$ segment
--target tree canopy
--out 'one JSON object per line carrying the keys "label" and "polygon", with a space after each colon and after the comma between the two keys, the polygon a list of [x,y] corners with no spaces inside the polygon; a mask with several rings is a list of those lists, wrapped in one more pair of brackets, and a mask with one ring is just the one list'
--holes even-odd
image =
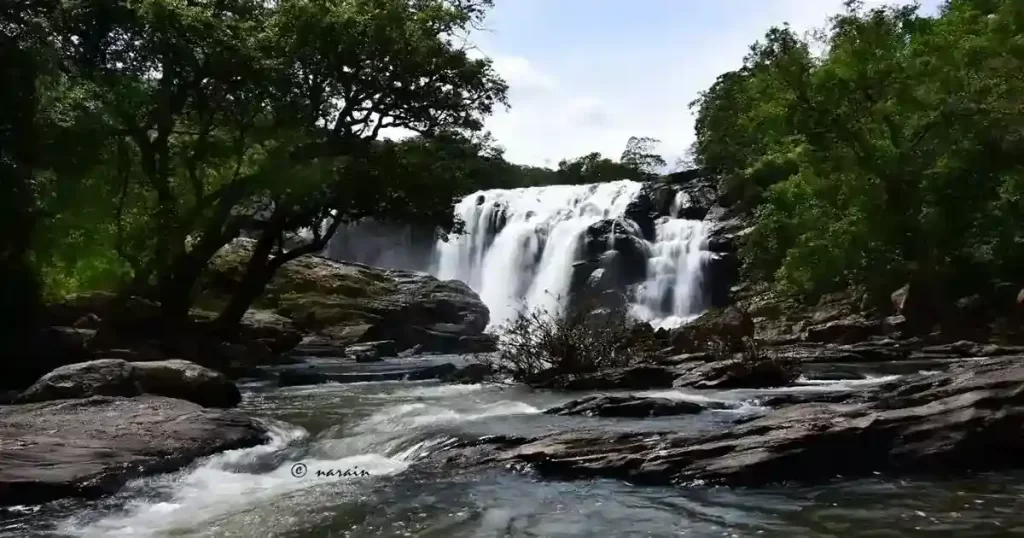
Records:
{"label": "tree canopy", "polygon": [[[3,243],[4,271],[40,272],[52,292],[92,285],[117,286],[159,299],[170,323],[183,322],[200,275],[217,249],[243,233],[261,240],[252,264],[256,286],[276,267],[300,255],[321,250],[339,223],[365,216],[400,219],[450,229],[452,198],[467,189],[470,175],[460,164],[438,165],[430,159],[456,161],[460,151],[476,151],[469,134],[481,130],[483,118],[504,102],[507,88],[488,60],[470,55],[457,38],[480,23],[491,0],[311,0],[190,2],[178,0],[52,1],[7,3],[0,11],[3,62],[6,102],[18,104],[3,111],[0,136],[4,191],[12,210],[3,216],[20,235]],[[313,231],[305,245],[283,240],[301,230]],[[398,129],[415,135],[400,142],[384,141]]]}
{"label": "tree canopy", "polygon": [[1024,271],[1024,111],[1021,107],[1024,79],[1024,4],[1010,0],[949,0],[936,18],[921,15],[916,6],[866,8],[852,0],[821,36],[824,51],[819,57],[810,53],[811,45],[786,28],[774,28],[752,48],[741,69],[724,74],[693,105],[697,110],[696,163],[721,174],[729,196],[756,214],[757,227],[745,242],[744,253],[753,274],[807,297],[855,286],[882,297],[906,281],[922,278],[956,294],[976,293],[1001,280],[1018,281]]}

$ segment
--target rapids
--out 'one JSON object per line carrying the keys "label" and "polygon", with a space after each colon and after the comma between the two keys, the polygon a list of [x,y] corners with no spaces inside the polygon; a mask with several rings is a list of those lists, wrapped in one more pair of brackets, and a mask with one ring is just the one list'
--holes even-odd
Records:
{"label": "rapids", "polygon": [[[549,416],[541,411],[578,396],[491,385],[443,385],[432,382],[375,382],[279,389],[263,381],[245,384],[243,410],[270,422],[275,440],[269,445],[219,454],[176,473],[139,479],[115,497],[97,501],[63,501],[39,508],[15,510],[0,520],[0,537],[170,537],[498,537],[683,536],[706,537],[873,537],[931,535],[969,537],[1009,536],[1024,531],[1024,486],[1019,473],[951,480],[897,480],[880,478],[813,487],[780,487],[752,490],[695,486],[683,488],[637,487],[611,480],[569,482],[547,481],[502,470],[440,475],[417,470],[417,461],[455,439],[497,434],[533,435],[569,429],[712,431],[735,419],[759,412],[758,397],[785,391],[829,390],[889,380],[894,374],[879,372],[865,380],[831,381],[809,378],[795,388],[764,391],[658,391],[645,394],[726,404],[727,408],[695,415],[639,420]],[[306,474],[297,478],[293,470],[301,462]]]}

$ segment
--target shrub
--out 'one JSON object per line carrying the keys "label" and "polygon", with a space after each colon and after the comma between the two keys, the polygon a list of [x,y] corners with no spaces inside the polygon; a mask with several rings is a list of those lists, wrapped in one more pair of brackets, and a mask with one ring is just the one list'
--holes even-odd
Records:
{"label": "shrub", "polygon": [[498,330],[498,352],[486,361],[495,373],[509,376],[515,381],[528,381],[540,375],[574,375],[590,373],[605,369],[654,362],[659,349],[649,324],[635,322],[624,308],[605,308],[591,309],[584,306],[570,311],[564,316],[553,315],[544,309],[523,310],[517,317]]}

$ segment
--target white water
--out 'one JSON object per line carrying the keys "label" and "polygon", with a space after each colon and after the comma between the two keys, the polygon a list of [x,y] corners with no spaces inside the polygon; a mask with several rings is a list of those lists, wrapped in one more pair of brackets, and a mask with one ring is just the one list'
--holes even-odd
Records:
{"label": "white water", "polygon": [[[413,463],[449,439],[446,435],[431,432],[440,426],[506,416],[539,414],[541,410],[526,403],[513,400],[502,400],[474,406],[470,409],[447,402],[442,398],[482,391],[482,384],[463,387],[438,386],[408,389],[390,394],[389,398],[421,397],[425,402],[399,403],[385,406],[351,426],[329,428],[313,438],[303,428],[275,422],[270,425],[271,440],[268,444],[218,454],[195,466],[178,472],[136,480],[124,489],[133,498],[124,508],[97,520],[85,520],[77,517],[66,520],[59,530],[67,535],[84,537],[231,534],[229,528],[218,529],[219,525],[230,520],[246,519],[260,507],[277,505],[294,511],[296,503],[316,504],[316,499],[328,496],[337,500],[350,492],[364,491],[368,482],[403,472]],[[366,471],[367,475],[335,476],[316,476],[317,471],[337,470]],[[334,391],[345,393],[356,386],[318,387],[310,393],[323,396]],[[303,444],[309,444],[310,449],[303,458],[281,457]],[[296,478],[292,468],[299,461],[306,466],[306,475]]]}
{"label": "white water", "polygon": [[705,224],[701,221],[674,218],[685,201],[687,194],[680,192],[676,196],[671,209],[672,217],[663,217],[656,223],[655,240],[652,245],[652,256],[648,261],[647,278],[640,290],[633,311],[638,318],[649,321],[655,327],[673,327],[678,326],[694,318],[706,309],[703,285],[704,268],[711,255],[706,249],[707,231]]}
{"label": "white water", "polygon": [[[511,319],[523,308],[542,308],[554,315],[560,314],[569,288],[573,262],[580,260],[583,237],[587,227],[602,220],[621,216],[642,187],[641,182],[618,181],[593,185],[564,185],[478,192],[468,196],[457,205],[456,213],[465,223],[467,234],[449,241],[438,243],[437,277],[463,280],[479,293],[491,311],[491,325],[497,326]],[[498,227],[502,219],[505,226]]]}
{"label": "white water", "polygon": [[[524,310],[542,309],[555,316],[562,313],[569,290],[574,262],[582,260],[586,228],[604,219],[622,218],[630,202],[640,193],[643,183],[626,180],[590,185],[563,185],[474,192],[457,203],[455,213],[465,223],[465,234],[424,246],[409,229],[393,229],[370,223],[348,226],[332,243],[330,253],[337,258],[394,268],[426,270],[440,278],[462,280],[478,293],[490,311],[491,327],[500,326]],[[679,326],[707,309],[704,287],[704,267],[711,254],[705,251],[707,231],[703,222],[674,218],[686,200],[685,193],[678,193],[669,215],[657,221],[654,241],[648,244],[651,256],[647,261],[646,278],[631,297],[633,314],[657,327]],[[639,237],[641,231],[627,219],[625,232]],[[613,247],[615,225],[607,248]]]}

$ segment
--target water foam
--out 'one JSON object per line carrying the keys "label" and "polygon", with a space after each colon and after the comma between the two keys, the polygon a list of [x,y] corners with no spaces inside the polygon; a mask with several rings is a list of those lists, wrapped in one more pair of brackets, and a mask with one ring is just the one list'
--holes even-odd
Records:
{"label": "water foam", "polygon": [[465,197],[456,207],[456,213],[465,224],[467,234],[437,245],[438,259],[436,274],[441,278],[462,280],[479,293],[490,309],[492,326],[498,326],[513,318],[521,307],[547,309],[554,315],[560,311],[569,287],[573,264],[581,253],[581,242],[587,227],[603,219],[620,217],[642,188],[642,183],[624,180],[591,185],[563,185],[477,192]]}

